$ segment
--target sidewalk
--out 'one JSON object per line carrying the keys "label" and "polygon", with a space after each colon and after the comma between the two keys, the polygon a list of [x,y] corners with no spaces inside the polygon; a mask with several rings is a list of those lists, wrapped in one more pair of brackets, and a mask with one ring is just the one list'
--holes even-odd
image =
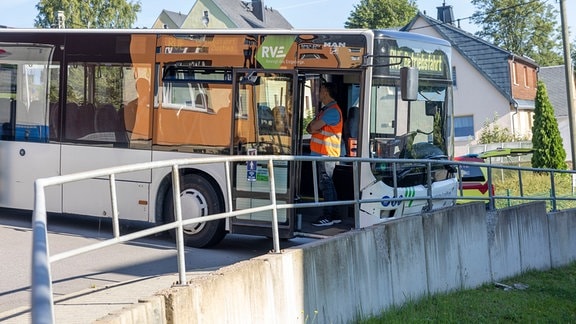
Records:
{"label": "sidewalk", "polygon": [[[55,323],[62,323],[71,324],[75,323],[82,324],[91,323],[101,318],[138,302],[140,299],[150,297],[162,290],[169,288],[178,281],[178,273],[173,275],[157,276],[142,278],[105,287],[96,289],[87,289],[83,291],[68,295],[54,298],[54,307]],[[0,321],[4,324],[16,324],[31,323],[31,311],[29,307],[21,307],[16,309],[0,313]],[[195,277],[199,277],[210,273],[210,271],[200,271],[196,272],[187,273],[187,280],[189,281]]]}

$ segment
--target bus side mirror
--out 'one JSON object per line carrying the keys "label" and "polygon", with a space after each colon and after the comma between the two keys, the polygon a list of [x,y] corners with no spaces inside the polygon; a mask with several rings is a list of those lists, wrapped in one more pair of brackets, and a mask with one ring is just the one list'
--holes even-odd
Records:
{"label": "bus side mirror", "polygon": [[414,67],[402,67],[400,70],[400,83],[401,96],[402,100],[407,101],[416,101],[418,97],[418,69]]}

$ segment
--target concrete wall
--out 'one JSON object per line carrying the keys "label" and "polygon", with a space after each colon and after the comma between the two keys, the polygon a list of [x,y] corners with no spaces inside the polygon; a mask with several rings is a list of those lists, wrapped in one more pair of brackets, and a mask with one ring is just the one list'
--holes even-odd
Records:
{"label": "concrete wall", "polygon": [[279,254],[269,254],[223,268],[206,276],[193,280],[189,286],[169,288],[136,305],[102,319],[100,323],[348,323],[380,313],[390,307],[430,294],[472,288],[518,274],[529,269],[547,269],[568,264],[576,259],[576,210],[546,214],[544,202],[536,202],[487,213],[482,203],[467,204],[346,233],[335,237],[288,249]]}

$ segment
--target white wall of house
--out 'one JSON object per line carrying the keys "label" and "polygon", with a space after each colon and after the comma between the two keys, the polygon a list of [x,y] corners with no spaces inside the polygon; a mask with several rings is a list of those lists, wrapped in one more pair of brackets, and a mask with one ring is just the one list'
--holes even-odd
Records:
{"label": "white wall of house", "polygon": [[520,110],[517,112],[513,111],[512,114],[514,124],[513,124],[511,129],[509,130],[517,136],[523,139],[528,139],[528,140],[532,138],[532,130],[533,122],[534,110],[530,109],[531,110]]}
{"label": "white wall of house", "polygon": [[557,117],[557,120],[560,133],[563,142],[563,146],[566,153],[566,161],[572,161],[571,138],[570,130],[569,119],[566,115],[562,117]]}
{"label": "white wall of house", "polygon": [[509,128],[512,126],[508,100],[501,95],[490,82],[485,79],[483,75],[465,60],[458,52],[454,51],[452,64],[456,69],[456,85],[454,88],[454,113],[455,117],[472,115],[474,119],[474,126],[475,134],[473,138],[467,138],[457,137],[455,140],[455,155],[465,154],[468,150],[467,146],[471,144],[476,144],[480,137],[481,131],[486,122],[490,122],[495,121],[499,126]]}
{"label": "white wall of house", "polygon": [[[233,22],[224,14],[222,12],[218,7],[214,5],[212,1],[196,1],[185,20],[181,28],[228,28],[228,26],[234,26]],[[205,12],[207,12],[209,20],[207,26],[203,25],[203,17]]]}
{"label": "white wall of house", "polygon": [[[455,156],[468,153],[468,146],[477,143],[482,129],[486,121],[490,122],[497,116],[496,122],[499,126],[507,128],[512,132],[512,115],[509,102],[488,80],[465,59],[459,52],[453,49],[452,54],[452,65],[456,70],[456,84],[454,88],[454,113],[455,117],[464,116],[473,116],[475,133],[473,137],[457,137],[455,141]],[[427,27],[427,23],[421,19],[418,19],[411,32],[442,38],[433,28]]]}

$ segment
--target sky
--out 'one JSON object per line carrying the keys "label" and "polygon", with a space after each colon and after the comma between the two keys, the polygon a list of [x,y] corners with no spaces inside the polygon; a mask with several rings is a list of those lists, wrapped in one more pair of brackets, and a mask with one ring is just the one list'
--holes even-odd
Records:
{"label": "sky", "polygon": [[[355,5],[359,4],[361,0],[264,0],[265,5],[277,10],[296,28],[343,28],[344,24]],[[34,19],[37,14],[36,5],[39,0],[0,0],[0,25],[15,27],[29,28],[33,27]],[[151,27],[163,9],[187,14],[196,0],[140,0],[143,9],[138,15],[138,19],[134,27]],[[479,28],[468,22],[467,18],[471,16],[475,10],[474,6],[468,1],[458,0],[416,0],[416,4],[421,11],[425,11],[431,17],[436,18],[437,9],[443,2],[453,7],[454,19],[460,19],[460,27],[469,32],[474,33]],[[565,0],[568,23],[572,31],[576,32],[576,0]],[[559,0],[546,0],[559,11]]]}

